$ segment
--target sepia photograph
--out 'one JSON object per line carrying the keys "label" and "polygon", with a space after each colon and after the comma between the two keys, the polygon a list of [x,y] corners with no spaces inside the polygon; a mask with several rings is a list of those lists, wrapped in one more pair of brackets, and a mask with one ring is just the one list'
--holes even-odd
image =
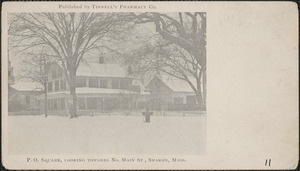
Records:
{"label": "sepia photograph", "polygon": [[62,1],[60,2],[6,2],[2,4],[1,21],[1,126],[1,151],[3,167],[10,170],[209,170],[262,170],[294,169],[298,167],[299,157],[299,92],[298,5],[292,2],[233,2],[229,1],[215,2],[183,2],[179,1],[161,2],[148,1],[144,2],[106,2]]}
{"label": "sepia photograph", "polygon": [[151,154],[205,154],[206,140],[206,57],[206,12],[184,12],[162,13],[155,12],[135,13],[69,13],[9,13],[8,18],[8,64],[8,85],[9,154]]}

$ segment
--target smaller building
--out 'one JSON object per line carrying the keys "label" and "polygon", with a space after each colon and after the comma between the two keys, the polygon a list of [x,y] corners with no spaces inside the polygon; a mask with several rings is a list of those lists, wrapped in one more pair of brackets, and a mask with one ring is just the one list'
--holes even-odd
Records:
{"label": "smaller building", "polygon": [[35,83],[31,82],[16,82],[15,84],[11,85],[9,85],[8,90],[8,111],[10,112],[29,111],[36,111],[37,109],[37,103],[36,96],[42,94],[43,92],[42,87]]}
{"label": "smaller building", "polygon": [[193,90],[189,84],[186,81],[182,80],[169,76],[159,76],[155,75],[148,84],[147,87],[151,94],[150,101],[152,111],[153,110],[159,110],[157,111],[164,110],[162,111],[171,110],[199,110],[199,106],[197,104],[196,96]]}

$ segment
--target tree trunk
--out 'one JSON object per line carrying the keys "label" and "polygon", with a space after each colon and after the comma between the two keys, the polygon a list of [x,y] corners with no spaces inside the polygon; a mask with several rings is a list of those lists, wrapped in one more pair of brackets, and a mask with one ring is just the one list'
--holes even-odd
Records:
{"label": "tree trunk", "polygon": [[70,90],[70,98],[72,99],[71,102],[72,100],[70,111],[69,109],[70,118],[76,118],[78,117],[77,112],[77,104],[76,87],[76,71],[74,70],[70,72],[70,86],[69,84]]}
{"label": "tree trunk", "polygon": [[204,109],[203,96],[201,90],[198,90],[196,93],[196,97],[199,108],[202,110]]}
{"label": "tree trunk", "polygon": [[201,87],[204,81],[201,82],[201,79],[203,75],[203,70],[200,70],[199,76],[196,78],[197,84],[197,91],[195,92],[196,94],[196,98],[199,106],[202,111],[204,108],[204,104],[203,95],[201,89]]}
{"label": "tree trunk", "polygon": [[44,106],[45,113],[45,117],[47,117],[48,105],[47,91],[47,84],[45,81],[44,85],[45,93]]}

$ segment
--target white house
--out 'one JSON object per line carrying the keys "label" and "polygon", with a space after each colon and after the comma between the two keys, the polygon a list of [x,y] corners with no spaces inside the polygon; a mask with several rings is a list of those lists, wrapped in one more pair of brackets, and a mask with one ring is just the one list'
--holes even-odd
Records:
{"label": "white house", "polygon": [[[127,71],[118,64],[106,63],[100,57],[99,62],[85,62],[80,64],[77,70],[76,84],[77,104],[77,108],[80,114],[87,114],[90,112],[103,112],[115,110],[127,110],[140,109],[145,107],[147,93],[141,89],[141,85],[136,84],[137,80],[134,80]],[[69,88],[62,69],[57,67],[51,70],[48,81],[48,106],[49,112],[64,114],[68,115],[70,96]],[[38,102],[38,107],[40,110],[44,110],[44,94],[37,96]]]}

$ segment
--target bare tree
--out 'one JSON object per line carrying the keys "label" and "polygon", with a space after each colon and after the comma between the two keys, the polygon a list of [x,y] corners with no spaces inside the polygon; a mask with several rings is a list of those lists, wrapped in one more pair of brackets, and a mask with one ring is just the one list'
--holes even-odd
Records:
{"label": "bare tree", "polygon": [[[161,13],[144,13],[138,14],[132,13],[138,24],[149,23],[154,23],[156,31],[164,41],[160,40],[155,42],[158,45],[146,45],[142,51],[145,52],[153,52],[157,54],[159,58],[154,59],[153,56],[145,55],[138,59],[139,63],[147,63],[147,66],[143,67],[143,70],[149,70],[154,69],[158,69],[172,76],[186,81],[194,91],[196,95],[198,103],[201,107],[205,109],[206,103],[206,14],[198,12],[192,13],[187,12],[183,13],[179,12],[180,13],[171,13],[167,14]],[[188,78],[189,75],[196,79],[196,85],[192,84],[192,81]]]}
{"label": "bare tree", "polygon": [[104,43],[111,42],[116,35],[122,31],[122,27],[126,21],[124,13],[23,13],[21,14],[14,14],[16,19],[12,26],[13,28],[9,34],[14,37],[20,38],[15,41],[17,48],[24,50],[42,46],[47,47],[52,50],[53,55],[58,59],[59,65],[63,68],[66,79],[70,89],[70,93],[72,101],[70,113],[71,117],[72,118],[77,116],[76,76],[76,70],[87,53],[95,49],[100,49],[102,48],[111,49]]}
{"label": "bare tree", "polygon": [[30,58],[30,60],[24,60],[23,63],[21,75],[22,79],[29,80],[30,80],[39,84],[42,85],[45,95],[44,103],[44,107],[45,117],[47,117],[48,110],[47,95],[47,84],[49,72],[51,66],[56,64],[56,62],[45,53],[44,54],[44,49],[43,47],[41,51],[39,54],[29,53],[27,53],[23,54]]}

